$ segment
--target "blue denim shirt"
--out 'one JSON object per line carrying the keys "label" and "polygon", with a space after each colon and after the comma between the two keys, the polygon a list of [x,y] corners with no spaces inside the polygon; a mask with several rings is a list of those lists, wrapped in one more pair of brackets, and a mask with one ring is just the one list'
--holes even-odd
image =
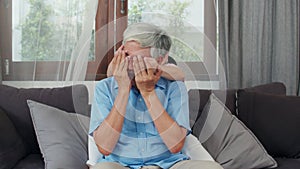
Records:
{"label": "blue denim shirt", "polygon": [[[117,162],[125,166],[132,168],[139,168],[143,166],[154,165],[160,166],[162,168],[169,168],[177,162],[183,160],[187,160],[188,158],[185,154],[181,153],[172,154],[162,140],[155,126],[142,97],[136,88],[131,88],[128,103],[126,108],[126,112],[122,132],[113,152],[108,156],[103,156],[97,162]],[[190,133],[188,103],[188,96],[186,88],[183,82],[179,81],[170,81],[162,78],[156,83],[155,90],[157,95],[166,111],[177,123],[179,125],[187,129],[188,133]],[[97,83],[95,90],[94,99],[92,106],[90,125],[90,129],[89,133],[92,135],[93,131],[98,127],[111,111],[118,92],[118,84],[112,76]]]}

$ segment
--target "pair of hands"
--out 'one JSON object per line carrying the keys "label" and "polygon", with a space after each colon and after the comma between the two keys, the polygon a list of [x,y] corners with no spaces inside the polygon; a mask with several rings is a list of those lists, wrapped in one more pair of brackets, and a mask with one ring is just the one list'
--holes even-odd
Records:
{"label": "pair of hands", "polygon": [[[155,85],[160,78],[162,73],[161,69],[160,69],[159,65],[155,59],[151,57],[133,56],[132,55],[133,63],[133,69],[135,77],[135,82],[137,87],[143,96],[151,94],[154,91]],[[131,80],[128,74],[129,59],[130,58],[126,57],[126,53],[123,49],[122,45],[115,54],[111,64],[112,68],[110,69],[113,70],[113,75],[117,82],[119,87],[119,91],[128,92],[132,86]]]}

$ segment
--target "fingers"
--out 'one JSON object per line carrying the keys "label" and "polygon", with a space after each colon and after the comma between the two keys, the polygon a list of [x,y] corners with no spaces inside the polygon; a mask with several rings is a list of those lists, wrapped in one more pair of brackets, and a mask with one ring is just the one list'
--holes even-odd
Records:
{"label": "fingers", "polygon": [[121,52],[124,48],[124,45],[121,45],[118,49],[117,51]]}
{"label": "fingers", "polygon": [[154,58],[146,57],[144,59],[145,65],[146,63],[147,72],[149,75],[153,75],[157,68],[158,68],[158,64]]}
{"label": "fingers", "polygon": [[158,80],[160,78],[163,71],[162,70],[159,66],[156,70],[156,73],[155,71],[154,75]]}
{"label": "fingers", "polygon": [[[127,73],[128,63],[129,65],[129,59],[127,58],[125,58],[125,59],[124,63],[125,61],[123,69],[125,73]],[[124,69],[125,69],[126,70],[124,70]]]}
{"label": "fingers", "polygon": [[139,70],[142,75],[145,76],[147,75],[146,68],[144,61],[142,57],[143,56],[137,56],[137,58],[140,70]]}
{"label": "fingers", "polygon": [[115,65],[117,63],[117,59],[120,54],[123,50],[124,49],[124,45],[121,45],[115,53],[113,58],[112,61]]}
{"label": "fingers", "polygon": [[159,66],[155,58],[147,57],[142,58],[141,56],[133,57],[134,67],[134,71],[136,76],[139,75],[145,76],[150,75],[150,76],[158,74],[160,77],[161,70],[158,71]]}
{"label": "fingers", "polygon": [[134,56],[133,59],[133,67],[135,75],[136,78],[140,72],[140,70],[138,62],[137,57]]}
{"label": "fingers", "polygon": [[116,74],[114,75],[125,73],[123,72],[127,73],[128,64],[128,62],[126,66],[126,56],[125,51],[117,51],[116,60],[115,59],[116,64],[115,65],[115,69],[113,74]]}
{"label": "fingers", "polygon": [[117,67],[120,65],[121,61],[121,51],[117,51],[115,65],[116,63]]}
{"label": "fingers", "polygon": [[127,67],[125,65],[127,59],[125,57],[125,51],[121,51],[121,53],[119,57],[121,58],[120,69],[123,70],[124,70],[125,66],[126,67],[126,71],[127,71]]}

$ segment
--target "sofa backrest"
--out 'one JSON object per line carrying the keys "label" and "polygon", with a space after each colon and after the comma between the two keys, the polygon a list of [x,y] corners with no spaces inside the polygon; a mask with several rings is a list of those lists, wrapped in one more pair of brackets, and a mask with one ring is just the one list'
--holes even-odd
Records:
{"label": "sofa backrest", "polygon": [[88,115],[88,91],[85,85],[75,85],[66,87],[56,88],[29,88],[31,89],[17,88],[13,87],[4,85],[0,85],[0,108],[4,110],[7,114],[7,115],[14,124],[17,130],[22,137],[25,142],[28,153],[40,153],[39,147],[37,141],[32,123],[29,109],[27,105],[27,100],[32,100],[55,107],[68,112],[72,112],[79,113],[84,115]]}
{"label": "sofa backrest", "polygon": [[206,104],[208,100],[211,93],[214,93],[226,106],[232,113],[232,114],[236,115],[236,111],[237,107],[236,106],[236,102],[237,98],[236,93],[238,90],[242,90],[254,92],[258,92],[270,94],[281,95],[286,95],[286,88],[284,84],[280,82],[272,82],[274,83],[265,84],[243,89],[238,89],[216,90],[193,89],[188,92],[189,98],[190,123],[192,128],[194,123],[201,115],[202,111]]}

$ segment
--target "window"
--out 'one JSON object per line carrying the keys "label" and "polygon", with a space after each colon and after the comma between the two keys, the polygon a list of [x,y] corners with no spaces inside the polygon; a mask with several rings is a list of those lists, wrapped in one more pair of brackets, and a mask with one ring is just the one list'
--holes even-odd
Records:
{"label": "window", "polygon": [[[5,28],[1,32],[1,40],[6,42],[0,44],[0,49],[5,65],[4,80],[28,80],[32,81],[39,80],[64,80],[65,78],[72,53],[81,34],[83,29],[84,16],[86,5],[89,0],[60,0],[55,2],[48,0],[13,0],[15,1],[2,0],[0,7],[3,14],[0,23]],[[89,67],[95,67],[95,42],[94,38],[95,34],[95,28],[89,36],[92,40],[90,45],[89,58]],[[92,22],[95,23],[93,18]]]}
{"label": "window", "polygon": [[[95,23],[95,28],[91,36],[92,40],[87,73],[86,80],[98,80],[104,78],[108,64],[112,58],[115,49],[120,45],[122,34],[128,24],[141,21],[148,22],[165,22],[160,24],[166,29],[171,32],[173,39],[173,47],[170,55],[177,61],[179,66],[185,67],[199,78],[206,76],[208,72],[216,74],[216,54],[211,54],[211,50],[205,49],[215,49],[216,43],[216,15],[214,5],[214,0],[167,0],[163,1],[155,0],[98,0],[98,10]],[[84,10],[84,5],[87,0],[70,0],[64,1],[62,0],[54,2],[49,0],[1,0],[0,11],[0,24],[1,28],[0,37],[0,50],[3,62],[7,63],[9,72],[4,72],[3,80],[63,80],[65,76],[69,60],[76,41],[81,33],[81,29]],[[187,76],[191,72],[186,72]]]}
{"label": "window", "polygon": [[149,22],[160,26],[167,30],[172,39],[173,44],[169,55],[174,58],[178,63],[178,64],[185,72],[187,80],[193,80],[193,78],[199,79],[208,78],[207,73],[216,74],[216,14],[215,5],[213,0],[167,0],[163,1],[157,0],[128,0],[128,24],[136,22]]}
{"label": "window", "polygon": [[[102,5],[102,15],[98,16],[97,21],[102,20],[104,24],[110,23],[114,19],[116,19],[115,25],[110,27],[108,33],[108,46],[114,46],[111,44],[117,44],[116,49],[120,44],[120,40],[123,32],[127,25],[136,22],[151,22],[160,26],[161,26],[169,32],[173,38],[173,47],[170,53],[171,57],[175,58],[179,66],[185,70],[187,80],[213,80],[217,80],[217,65],[216,42],[216,10],[214,0],[167,0],[163,1],[155,0],[115,0],[116,4],[115,7],[112,1],[108,6]],[[113,56],[113,50],[107,53],[108,60],[105,62],[109,62]],[[128,5],[128,16],[126,9],[124,13],[121,12],[122,8],[127,9]],[[182,30],[178,32],[179,28]]]}
{"label": "window", "polygon": [[[73,49],[82,31],[83,19],[86,0],[57,1],[56,4],[49,0],[16,0],[12,2],[12,27],[13,31],[12,38],[12,62],[29,61],[55,61],[70,60],[72,52],[72,47]],[[94,60],[93,44],[89,56],[90,56],[89,60]]]}
{"label": "window", "polygon": [[[172,56],[176,61],[183,62],[199,62],[203,60],[203,44],[204,22],[204,0],[196,0],[190,1],[176,0],[178,1],[168,0],[163,1],[157,0],[130,0],[128,6],[128,20],[129,24],[137,22],[151,22],[155,24],[158,24],[166,29],[172,37],[173,44],[171,50]],[[187,42],[182,42],[185,40]]]}

